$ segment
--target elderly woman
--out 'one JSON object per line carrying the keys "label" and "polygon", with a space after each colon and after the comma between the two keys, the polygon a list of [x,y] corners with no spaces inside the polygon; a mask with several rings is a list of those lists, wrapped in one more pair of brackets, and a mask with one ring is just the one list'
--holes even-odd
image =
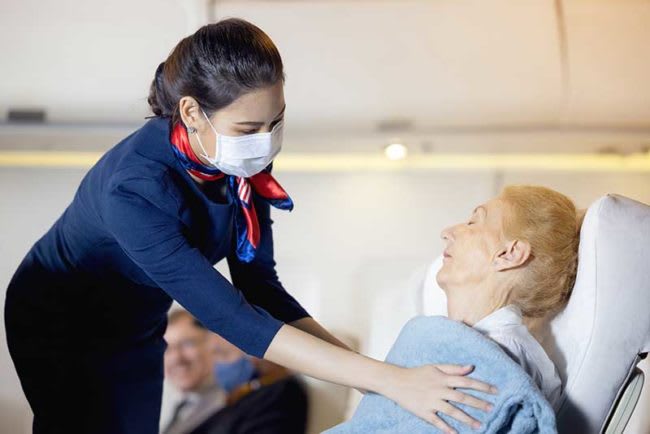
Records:
{"label": "elderly woman", "polygon": [[[443,230],[441,236],[446,243],[443,264],[436,277],[439,285],[447,295],[448,317],[416,317],[405,325],[385,361],[398,365],[412,367],[432,363],[468,363],[475,367],[475,377],[492,381],[501,390],[494,403],[494,411],[485,416],[471,410],[475,397],[450,396],[447,414],[466,424],[462,426],[446,417],[435,418],[435,428],[428,427],[383,397],[371,394],[364,397],[351,420],[329,430],[327,434],[355,434],[369,432],[399,433],[404,432],[426,433],[443,431],[447,433],[470,432],[468,426],[483,433],[504,432],[530,433],[537,432],[555,432],[554,408],[558,404],[561,391],[561,380],[553,363],[531,333],[528,326],[553,314],[565,304],[575,281],[579,239],[579,216],[573,203],[565,196],[548,188],[533,186],[509,186],[497,197],[477,207],[468,220]],[[451,408],[452,404],[462,404],[463,408]]]}
{"label": "elderly woman", "polygon": [[548,188],[533,186],[509,186],[497,197],[477,207],[468,221],[446,228],[441,235],[446,243],[442,267],[436,277],[438,284],[447,293],[448,317],[473,327],[493,340],[530,375],[549,402],[555,407],[561,391],[561,381],[554,365],[526,325],[554,313],[565,304],[575,281],[579,239],[579,216],[573,203],[565,196]]}

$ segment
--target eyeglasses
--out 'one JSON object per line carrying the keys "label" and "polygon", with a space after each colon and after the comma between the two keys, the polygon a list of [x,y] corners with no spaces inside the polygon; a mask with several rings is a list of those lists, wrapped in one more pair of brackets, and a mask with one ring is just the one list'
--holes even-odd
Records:
{"label": "eyeglasses", "polygon": [[183,351],[193,351],[197,349],[205,340],[205,338],[200,338],[186,338],[172,344],[168,344],[167,348],[167,352],[176,350]]}

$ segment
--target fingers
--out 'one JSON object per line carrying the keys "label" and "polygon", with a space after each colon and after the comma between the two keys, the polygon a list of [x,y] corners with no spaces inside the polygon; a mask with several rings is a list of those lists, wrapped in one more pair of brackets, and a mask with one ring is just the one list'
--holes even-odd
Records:
{"label": "fingers", "polygon": [[487,412],[492,410],[492,405],[488,402],[479,399],[468,394],[463,393],[455,390],[450,390],[445,398],[446,400],[470,406]]}
{"label": "fingers", "polygon": [[429,422],[435,426],[437,428],[443,432],[449,434],[457,434],[457,432],[447,424],[438,416],[434,413],[431,413],[431,415],[429,418]]}
{"label": "fingers", "polygon": [[470,365],[463,366],[443,364],[444,365],[433,365],[440,371],[450,376],[447,383],[448,387],[474,389],[482,392],[494,394],[498,393],[498,390],[494,387],[486,383],[466,377],[466,375],[474,370],[474,366]]}
{"label": "fingers", "polygon": [[464,366],[458,365],[440,364],[442,365],[434,365],[437,369],[449,375],[466,375],[473,371],[473,366],[469,365]]}
{"label": "fingers", "polygon": [[473,429],[477,429],[481,426],[480,422],[466,414],[466,413],[449,403],[444,401],[440,406],[440,410],[439,411],[473,428]]}
{"label": "fingers", "polygon": [[486,383],[468,377],[460,376],[449,376],[446,383],[448,387],[456,388],[460,388],[471,389],[487,393],[493,394],[497,394],[498,390],[494,387]]}

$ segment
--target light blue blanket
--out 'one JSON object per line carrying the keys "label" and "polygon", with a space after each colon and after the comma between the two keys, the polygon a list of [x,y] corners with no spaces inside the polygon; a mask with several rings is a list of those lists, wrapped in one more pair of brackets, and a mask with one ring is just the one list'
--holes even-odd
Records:
{"label": "light blue blanket", "polygon": [[[458,407],[482,423],[482,428],[476,431],[444,415],[443,419],[460,433],[514,433],[518,434],[537,433],[557,433],[554,413],[550,405],[525,371],[505,354],[497,344],[470,327],[444,317],[415,317],[405,325],[387,357],[386,362],[406,367],[413,367],[428,364],[444,364],[475,365],[475,370],[470,376],[496,386],[500,390],[496,396],[479,392],[462,390],[494,404],[494,409],[488,413],[459,404]],[[440,433],[438,429],[400,407],[392,401],[380,395],[369,393],[361,401],[353,417],[348,421],[326,431],[327,434],[401,434]]]}

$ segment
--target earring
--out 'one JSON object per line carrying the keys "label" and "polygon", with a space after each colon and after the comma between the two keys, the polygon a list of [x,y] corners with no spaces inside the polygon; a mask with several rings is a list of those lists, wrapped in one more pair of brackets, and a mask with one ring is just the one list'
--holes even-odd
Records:
{"label": "earring", "polygon": [[185,128],[187,128],[187,132],[190,134],[195,134],[197,132],[196,128],[189,126],[187,127]]}

